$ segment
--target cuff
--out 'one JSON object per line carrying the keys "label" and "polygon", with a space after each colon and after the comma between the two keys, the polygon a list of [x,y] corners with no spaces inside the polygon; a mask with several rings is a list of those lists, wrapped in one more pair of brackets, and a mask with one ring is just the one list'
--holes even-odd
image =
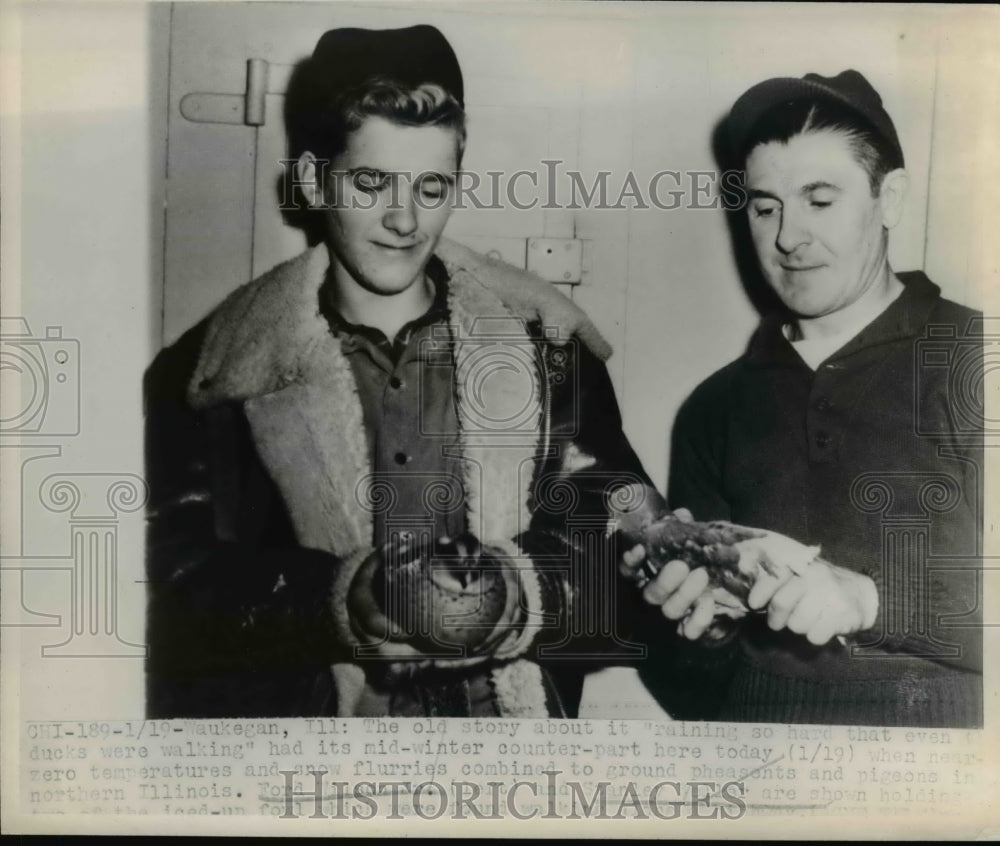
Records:
{"label": "cuff", "polygon": [[873,628],[878,620],[880,604],[880,597],[878,587],[873,579],[862,574],[860,580],[862,619],[861,630],[867,630]]}

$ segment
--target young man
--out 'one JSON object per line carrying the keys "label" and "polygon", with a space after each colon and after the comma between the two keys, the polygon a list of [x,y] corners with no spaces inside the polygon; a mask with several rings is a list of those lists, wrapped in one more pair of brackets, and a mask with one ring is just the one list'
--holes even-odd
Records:
{"label": "young man", "polygon": [[[981,528],[981,431],[963,410],[983,409],[975,394],[977,334],[983,334],[975,312],[947,300],[922,273],[894,273],[887,259],[888,236],[903,211],[907,178],[897,133],[877,94],[861,73],[846,71],[832,78],[772,79],[750,88],[734,105],[729,120],[739,167],[745,165],[748,225],[761,270],[780,305],[764,318],[743,356],[702,383],[684,405],[675,424],[669,488],[670,505],[689,507],[698,519],[723,519],[773,530],[819,547],[821,557],[801,575],[759,579],[748,602],[763,613],[745,618],[734,641],[702,656],[730,674],[719,711],[703,701],[702,715],[746,721],[971,726],[982,725],[982,654],[977,573]],[[673,561],[644,592],[692,640],[700,639],[717,612],[701,573]],[[966,397],[955,393],[963,359],[973,391]],[[928,343],[937,346],[937,360],[921,356]]]}
{"label": "young man", "polygon": [[626,438],[603,360],[610,352],[589,320],[569,300],[532,277],[441,239],[465,142],[462,75],[450,45],[435,28],[422,26],[399,30],[332,29],[294,75],[285,106],[296,184],[322,242],[233,293],[207,320],[158,357],[147,377],[150,531],[149,714],[155,716],[438,715],[575,716],[587,662],[621,650],[614,615],[616,560],[605,534],[608,486],[647,479]]}

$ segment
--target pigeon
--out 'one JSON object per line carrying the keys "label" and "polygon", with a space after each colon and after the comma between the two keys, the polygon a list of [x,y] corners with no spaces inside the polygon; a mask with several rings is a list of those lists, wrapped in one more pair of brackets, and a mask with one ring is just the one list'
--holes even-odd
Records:
{"label": "pigeon", "polygon": [[[819,553],[819,547],[809,547],[781,534],[742,526],[723,520],[704,522],[682,519],[673,513],[656,491],[646,486],[635,484],[616,489],[611,498],[611,530],[620,533],[619,549],[627,550],[641,544],[646,552],[644,559],[631,564],[621,561],[621,573],[642,589],[669,561],[678,560],[685,562],[691,569],[704,568],[709,576],[707,589],[715,602],[717,618],[740,619],[753,611],[747,603],[750,592],[763,573],[784,582],[796,575],[802,575]],[[723,622],[717,622],[707,635],[708,639],[721,637],[730,628]]]}

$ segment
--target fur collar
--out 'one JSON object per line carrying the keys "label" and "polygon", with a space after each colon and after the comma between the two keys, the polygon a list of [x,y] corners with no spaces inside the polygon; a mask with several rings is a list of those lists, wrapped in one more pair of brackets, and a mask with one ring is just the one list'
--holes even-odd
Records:
{"label": "fur collar", "polygon": [[[276,267],[232,293],[214,312],[188,394],[193,407],[202,408],[227,400],[238,400],[273,392],[302,379],[330,331],[319,310],[317,293],[329,263],[325,247],[321,244]],[[611,357],[611,348],[582,309],[549,284],[535,276],[498,260],[488,258],[443,237],[435,251],[452,277],[464,271],[477,286],[490,290],[510,314],[554,328],[554,341],[558,343],[576,335],[601,361]]]}

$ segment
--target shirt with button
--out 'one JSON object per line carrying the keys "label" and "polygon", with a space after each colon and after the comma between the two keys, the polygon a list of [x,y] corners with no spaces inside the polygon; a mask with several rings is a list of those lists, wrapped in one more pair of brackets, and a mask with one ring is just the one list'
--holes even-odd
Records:
{"label": "shirt with button", "polygon": [[348,322],[330,303],[330,296],[321,296],[323,312],[350,363],[361,402],[373,473],[358,495],[365,496],[373,511],[374,543],[379,547],[398,534],[408,534],[427,540],[459,534],[465,530],[464,497],[458,460],[458,424],[454,395],[454,364],[450,354],[447,299],[448,279],[443,265],[434,257],[426,270],[435,287],[435,298],[426,313],[404,325],[392,340],[378,329]]}

